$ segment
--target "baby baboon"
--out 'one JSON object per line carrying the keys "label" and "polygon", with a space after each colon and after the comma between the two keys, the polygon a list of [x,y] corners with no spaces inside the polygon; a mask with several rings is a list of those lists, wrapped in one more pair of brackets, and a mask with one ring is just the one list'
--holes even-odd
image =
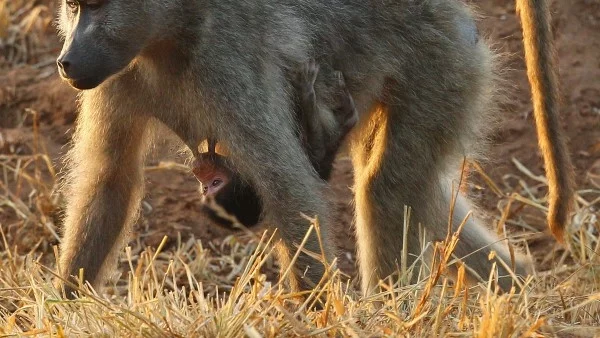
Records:
{"label": "baby baboon", "polygon": [[[338,98],[335,109],[326,109],[318,106],[314,85],[318,74],[318,66],[312,61],[301,67],[294,85],[297,89],[296,108],[300,126],[299,134],[312,165],[323,180],[329,179],[336,153],[347,134],[357,122],[358,115],[351,96],[347,90],[341,73],[335,72],[337,81],[334,93]],[[241,178],[238,173],[227,164],[225,158],[216,152],[216,142],[208,139],[208,151],[200,154],[198,158],[193,162],[193,172],[202,185],[204,197],[212,197],[217,206],[245,226],[250,227],[258,223],[262,209],[256,190]],[[231,227],[233,223],[231,217],[221,217],[219,211],[215,209],[213,203],[205,203],[203,209],[210,218],[215,222],[222,225]]]}
{"label": "baby baboon", "polygon": [[[239,173],[232,168],[227,162],[226,157],[216,152],[216,142],[213,140],[208,140],[208,150],[200,155],[194,160],[192,170],[197,179],[201,182],[203,192],[203,203],[202,210],[211,220],[218,224],[232,228],[236,221],[247,227],[251,227],[258,224],[262,211],[262,205],[255,189],[246,181],[242,179]],[[220,214],[225,211],[225,215]]]}
{"label": "baby baboon", "polygon": [[[255,187],[263,206],[265,222],[277,228],[282,244],[279,261],[286,267],[296,246],[304,240],[309,225],[302,214],[319,216],[324,246],[312,232],[303,248],[333,258],[329,241],[329,208],[324,198],[324,181],[318,177],[295,130],[297,125],[293,101],[293,80],[288,73],[313,57],[321,67],[321,72],[342,71],[360,118],[349,139],[355,172],[356,220],[359,264],[363,292],[371,293],[379,279],[397,271],[405,242],[411,263],[420,252],[418,223],[425,226],[430,239],[445,238],[449,229],[456,230],[471,208],[460,195],[451,209],[452,191],[464,156],[475,154],[477,141],[487,125],[487,112],[493,101],[493,68],[489,48],[464,29],[464,23],[473,21],[471,12],[461,2],[452,0],[404,1],[277,0],[257,1],[208,0],[186,1],[141,0],[81,1],[68,0],[61,3],[59,26],[66,43],[57,61],[61,76],[81,92],[81,111],[70,157],[65,228],[59,263],[63,277],[76,276],[82,267],[84,278],[97,287],[116,261],[116,256],[137,217],[143,190],[143,161],[148,137],[156,120],[171,128],[194,152],[203,139],[218,139],[229,151],[229,159],[238,172]],[[496,251],[493,261],[511,262],[509,251],[494,234],[470,217],[463,228],[455,254],[463,259],[474,275],[486,276],[491,272],[490,251]],[[305,250],[297,258],[288,282],[292,288],[309,288],[324,275],[324,266]],[[331,97],[326,75],[317,77],[314,87],[324,101]],[[408,232],[404,233],[404,205],[414,208]],[[527,273],[528,263],[516,258],[515,271],[519,276]],[[500,278],[499,285],[508,290],[512,279]],[[498,264],[499,276],[509,275],[505,265]]]}

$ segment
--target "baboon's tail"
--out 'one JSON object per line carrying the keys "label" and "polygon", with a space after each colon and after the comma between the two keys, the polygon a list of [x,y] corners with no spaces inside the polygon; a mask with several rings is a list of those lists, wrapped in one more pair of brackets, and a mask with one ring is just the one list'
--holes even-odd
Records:
{"label": "baboon's tail", "polygon": [[540,149],[542,151],[549,188],[549,204],[548,221],[550,230],[560,243],[564,241],[564,230],[569,221],[569,214],[573,205],[574,186],[573,169],[566,145],[561,132],[558,119],[559,101],[556,70],[554,63],[554,54],[553,39],[551,30],[549,5],[547,0],[517,0],[517,10],[520,15],[523,31],[524,48],[528,78],[531,86],[534,114]]}

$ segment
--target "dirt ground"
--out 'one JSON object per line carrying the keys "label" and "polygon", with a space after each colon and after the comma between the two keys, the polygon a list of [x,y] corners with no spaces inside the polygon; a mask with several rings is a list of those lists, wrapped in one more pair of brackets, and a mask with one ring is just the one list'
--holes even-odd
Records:
{"label": "dirt ground", "polygon": [[[563,103],[562,119],[577,172],[577,181],[581,188],[592,185],[593,173],[600,172],[600,0],[575,0],[571,1],[556,1],[553,9],[555,13],[554,25],[558,50]],[[61,157],[64,153],[76,119],[76,94],[58,79],[53,60],[60,48],[58,40],[48,33],[49,48],[46,53],[25,65],[0,68],[0,154],[26,154],[34,152],[30,145],[34,137],[32,112],[36,112],[40,122],[39,135],[57,169],[62,167]],[[495,48],[505,54],[509,90],[508,99],[501,110],[500,123],[494,135],[488,161],[482,164],[485,172],[507,193],[523,189],[513,177],[517,176],[530,183],[511,161],[515,158],[536,174],[544,174],[537,145],[527,81],[523,65],[520,27],[516,18],[513,0],[483,0],[471,2],[480,7],[482,18],[479,25],[481,33],[494,41]],[[148,170],[146,178],[147,194],[144,201],[143,216],[135,229],[145,244],[157,246],[164,234],[172,235],[176,229],[203,239],[217,244],[232,232],[209,223],[200,211],[200,198],[197,190],[198,184],[191,174],[182,170]],[[352,170],[349,160],[342,154],[336,164],[336,170],[331,182],[331,198],[336,218],[335,227],[344,270],[353,273],[354,246],[351,198]],[[480,175],[472,175],[469,188],[475,202],[488,212],[490,222],[497,218],[499,198],[484,183]],[[147,165],[153,166],[162,161],[184,162],[185,158],[177,153],[181,146],[174,142],[161,142],[156,147]],[[519,219],[538,230],[545,231],[544,215],[530,207],[521,206]],[[555,245],[547,234],[532,237],[529,243],[534,252],[548,250]],[[4,209],[0,205],[0,224],[14,224],[17,216],[12,209]],[[519,231],[514,224],[510,230]]]}

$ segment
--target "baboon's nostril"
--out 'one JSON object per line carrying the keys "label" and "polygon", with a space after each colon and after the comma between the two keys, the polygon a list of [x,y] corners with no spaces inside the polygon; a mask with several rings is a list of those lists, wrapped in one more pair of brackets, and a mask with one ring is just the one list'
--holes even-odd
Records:
{"label": "baboon's nostril", "polygon": [[59,68],[66,72],[68,69],[70,65],[70,62],[68,60],[60,59],[56,61]]}

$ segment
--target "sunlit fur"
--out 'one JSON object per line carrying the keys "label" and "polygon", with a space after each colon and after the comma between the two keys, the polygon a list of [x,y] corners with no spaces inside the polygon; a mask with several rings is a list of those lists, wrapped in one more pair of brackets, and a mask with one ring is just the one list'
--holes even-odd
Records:
{"label": "sunlit fur", "polygon": [[549,184],[549,208],[547,220],[553,234],[559,241],[563,242],[565,229],[569,224],[572,209],[574,205],[574,173],[571,161],[558,120],[560,105],[559,100],[557,70],[554,64],[555,53],[552,35],[549,3],[545,0],[517,0],[517,9],[520,15],[523,28],[524,48],[528,76],[532,91],[534,113],[537,129],[540,148],[542,152]]}

